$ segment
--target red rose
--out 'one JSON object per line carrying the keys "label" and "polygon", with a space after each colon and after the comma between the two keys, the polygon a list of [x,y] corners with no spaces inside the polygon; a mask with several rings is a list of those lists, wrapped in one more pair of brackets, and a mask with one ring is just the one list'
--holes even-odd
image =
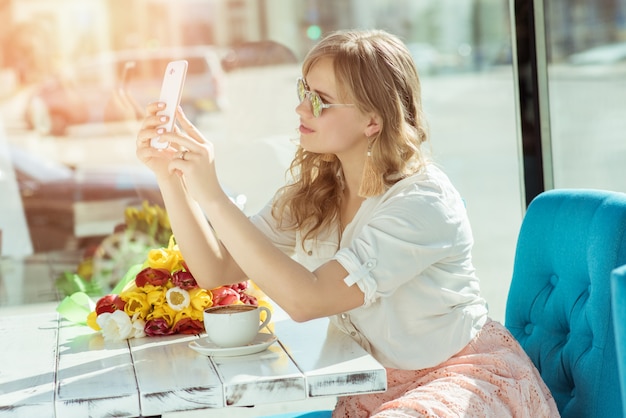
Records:
{"label": "red rose", "polygon": [[252,295],[250,295],[246,293],[241,293],[240,295],[240,299],[244,304],[255,305],[253,306],[258,306],[258,302],[256,297]]}
{"label": "red rose", "polygon": [[100,315],[102,313],[112,313],[117,310],[124,310],[125,302],[117,295],[110,294],[102,297],[97,301],[95,309],[97,315]]}
{"label": "red rose", "polygon": [[216,306],[227,305],[232,304],[240,300],[239,293],[233,289],[227,286],[222,286],[211,290],[213,297],[213,305]]}
{"label": "red rose", "polygon": [[198,285],[195,279],[189,271],[179,270],[172,274],[172,281],[174,285],[182,289],[189,290],[198,287]]}
{"label": "red rose", "polygon": [[193,334],[195,335],[200,334],[204,331],[204,327],[203,322],[187,317],[181,319],[174,325],[173,329],[173,333],[186,334]]}
{"label": "red rose", "polygon": [[245,281],[229,285],[227,286],[240,293],[245,292],[249,286],[249,285],[248,281]]}
{"label": "red rose", "polygon": [[141,271],[137,274],[135,279],[135,283],[138,287],[142,287],[146,284],[150,284],[156,286],[164,286],[170,279],[170,272],[166,269],[156,269],[148,267]]}
{"label": "red rose", "polygon": [[173,333],[173,332],[168,325],[166,320],[162,318],[155,318],[147,321],[144,328],[144,332],[149,336],[158,336],[169,335]]}

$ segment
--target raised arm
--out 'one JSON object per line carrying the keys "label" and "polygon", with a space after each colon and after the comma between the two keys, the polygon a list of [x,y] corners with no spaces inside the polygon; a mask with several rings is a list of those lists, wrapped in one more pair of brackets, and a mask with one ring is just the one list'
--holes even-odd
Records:
{"label": "raised arm", "polygon": [[172,145],[164,149],[156,149],[150,146],[151,138],[164,134],[163,128],[158,128],[164,121],[155,113],[162,109],[162,104],[154,103],[148,106],[147,111],[148,116],[144,120],[137,138],[137,157],[149,168],[155,173],[175,237],[188,265],[196,279],[202,287],[212,288],[225,284],[236,283],[245,279],[245,275],[216,236],[198,203],[191,198],[187,191],[182,177],[179,172],[170,172],[168,167],[172,161],[178,159],[182,156],[180,148]]}

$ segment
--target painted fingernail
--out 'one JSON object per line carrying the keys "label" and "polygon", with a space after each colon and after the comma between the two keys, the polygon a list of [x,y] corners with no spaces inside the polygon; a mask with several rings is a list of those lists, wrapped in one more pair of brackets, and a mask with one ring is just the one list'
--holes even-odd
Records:
{"label": "painted fingernail", "polygon": [[157,105],[158,108],[163,108],[165,107],[165,103],[161,102],[160,101]]}
{"label": "painted fingernail", "polygon": [[162,134],[166,131],[165,130],[164,128],[160,128],[156,130],[157,134],[161,135]]}
{"label": "painted fingernail", "polygon": [[161,116],[159,120],[161,121],[159,122],[163,122],[167,121],[167,116]]}

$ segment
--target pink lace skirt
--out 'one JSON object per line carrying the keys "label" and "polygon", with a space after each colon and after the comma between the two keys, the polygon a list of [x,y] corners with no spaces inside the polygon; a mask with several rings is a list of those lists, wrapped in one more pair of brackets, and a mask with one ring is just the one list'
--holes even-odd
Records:
{"label": "pink lace skirt", "polygon": [[551,418],[560,416],[553,398],[534,365],[519,344],[503,325],[491,320],[464,349],[443,363],[433,368],[418,370],[387,369],[388,390],[383,393],[343,397],[339,399],[332,418],[401,417],[508,417]]}

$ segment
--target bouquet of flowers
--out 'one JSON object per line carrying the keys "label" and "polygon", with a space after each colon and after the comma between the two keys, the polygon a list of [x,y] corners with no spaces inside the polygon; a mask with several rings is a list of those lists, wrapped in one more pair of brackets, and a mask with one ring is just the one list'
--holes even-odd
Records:
{"label": "bouquet of flowers", "polygon": [[[101,297],[87,317],[87,324],[95,330],[101,331],[105,340],[122,340],[136,337],[178,334],[199,334],[204,332],[203,315],[204,309],[216,305],[238,304],[269,305],[255,288],[250,286],[248,281],[233,285],[223,286],[209,290],[200,288],[187,267],[172,235],[167,248],[163,247],[150,250],[144,263],[131,267],[118,285],[121,290]],[[259,297],[253,296],[254,291]]]}

